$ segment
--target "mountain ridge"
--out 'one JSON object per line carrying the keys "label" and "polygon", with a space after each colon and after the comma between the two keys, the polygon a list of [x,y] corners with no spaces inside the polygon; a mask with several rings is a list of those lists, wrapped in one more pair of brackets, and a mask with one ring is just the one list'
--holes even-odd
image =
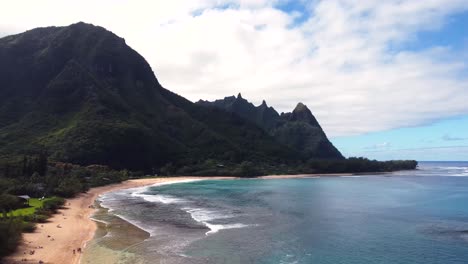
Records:
{"label": "mountain ridge", "polygon": [[325,133],[316,119],[306,105],[300,102],[296,106],[292,112],[284,113],[279,114],[273,107],[269,107],[264,99],[260,105],[256,106],[242,97],[240,92],[237,97],[233,96],[228,96],[223,99],[219,99],[211,102],[210,101],[200,100],[195,103],[208,107],[216,107],[236,114],[259,126],[278,141],[295,149],[302,153],[305,159],[344,159],[342,155],[333,145],[328,139]]}
{"label": "mountain ridge", "polygon": [[[33,152],[46,148],[52,159],[80,164],[103,164],[118,168],[141,169],[148,170],[170,163],[195,163],[212,158],[222,161],[239,162],[250,160],[271,163],[280,160],[293,160],[297,158],[295,151],[281,145],[259,128],[233,115],[228,115],[222,111],[213,111],[194,104],[162,87],[145,59],[126,44],[124,39],[103,28],[84,23],[78,23],[65,27],[51,27],[35,29],[0,39],[0,154],[5,155],[16,153]],[[209,119],[217,119],[216,124]],[[240,147],[249,145],[249,149]]]}

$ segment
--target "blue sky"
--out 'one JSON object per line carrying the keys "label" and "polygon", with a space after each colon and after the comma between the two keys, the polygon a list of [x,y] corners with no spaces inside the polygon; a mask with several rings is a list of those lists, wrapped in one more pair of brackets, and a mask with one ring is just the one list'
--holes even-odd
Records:
{"label": "blue sky", "polygon": [[[339,148],[345,156],[363,156],[378,160],[401,159],[433,160],[456,161],[468,161],[468,115],[462,115],[460,116],[447,117],[441,120],[435,120],[427,124],[413,127],[405,127],[354,136],[336,137],[331,139],[335,146]],[[445,25],[437,30],[426,30],[416,33],[411,41],[399,47],[398,50],[410,50],[417,51],[429,47],[437,45],[447,47],[454,50],[454,55],[466,53],[468,45],[468,12],[461,12],[456,14],[449,16]],[[458,96],[456,93],[452,96]]]}
{"label": "blue sky", "polygon": [[454,161],[468,161],[468,116],[461,116],[446,119],[427,125],[415,127],[403,128],[365,134],[356,136],[338,137],[332,139],[333,144],[340,149],[345,156],[362,156],[380,160],[397,159],[435,160]]}
{"label": "blue sky", "polygon": [[467,32],[468,24],[468,12],[462,11],[460,13],[456,13],[447,17],[446,20],[446,24],[442,28],[435,30],[427,30],[415,33],[414,41],[405,46],[401,47],[401,49],[419,50],[425,47],[437,45],[450,47],[456,50],[462,51],[468,47],[468,36]]}
{"label": "blue sky", "polygon": [[298,102],[307,104],[335,145],[347,156],[364,156],[382,160],[404,158],[423,160],[468,160],[467,124],[468,120],[468,0],[310,0],[173,0],[169,1],[123,0],[86,0],[76,1],[46,0],[40,1],[16,0],[3,2],[0,20],[0,36],[19,33],[40,26],[64,26],[81,21],[105,27],[125,39],[127,43],[147,60],[162,85],[192,101],[218,99],[241,92],[244,97],[256,104],[264,100],[280,112],[291,111]]}

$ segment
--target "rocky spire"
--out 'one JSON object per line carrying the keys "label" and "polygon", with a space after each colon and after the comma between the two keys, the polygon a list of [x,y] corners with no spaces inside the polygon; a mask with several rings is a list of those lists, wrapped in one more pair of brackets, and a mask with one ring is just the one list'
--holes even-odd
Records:
{"label": "rocky spire", "polygon": [[294,112],[301,112],[309,110],[310,111],[307,107],[306,105],[305,105],[301,102],[299,102],[293,111]]}
{"label": "rocky spire", "polygon": [[299,102],[295,108],[292,113],[292,117],[294,120],[303,121],[308,123],[311,125],[315,126],[320,127],[319,123],[317,121],[310,110],[308,108],[306,105],[300,102]]}

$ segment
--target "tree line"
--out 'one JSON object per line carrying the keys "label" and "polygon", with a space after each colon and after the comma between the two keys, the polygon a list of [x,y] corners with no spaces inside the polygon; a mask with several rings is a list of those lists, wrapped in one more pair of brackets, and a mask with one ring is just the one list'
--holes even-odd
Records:
{"label": "tree line", "polygon": [[[34,231],[36,223],[43,223],[63,205],[64,201],[62,197],[67,198],[72,197],[81,192],[86,192],[89,188],[118,182],[128,179],[130,175],[128,171],[119,171],[113,170],[108,167],[99,165],[83,166],[60,162],[50,162],[46,152],[38,152],[40,153],[20,156],[8,156],[0,157],[0,258],[14,251],[21,239],[21,233]],[[26,207],[25,202],[17,197],[20,195],[27,195],[31,197],[53,197],[45,200],[41,208],[37,208],[33,214],[14,216],[7,213],[14,210]]]}

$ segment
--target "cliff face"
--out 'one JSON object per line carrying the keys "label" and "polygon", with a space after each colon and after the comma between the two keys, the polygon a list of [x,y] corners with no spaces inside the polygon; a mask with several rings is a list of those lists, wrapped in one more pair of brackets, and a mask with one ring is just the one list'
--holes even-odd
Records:
{"label": "cliff face", "polygon": [[264,100],[260,106],[255,106],[246,100],[239,94],[237,97],[233,96],[211,102],[200,100],[197,104],[207,107],[216,107],[236,114],[262,128],[279,142],[288,146],[302,153],[305,158],[310,159],[343,159],[342,155],[333,145],[329,140],[318,122],[309,109],[304,104],[299,103],[292,112],[279,114],[274,108],[268,106]]}
{"label": "cliff face", "polygon": [[274,164],[279,160],[285,161],[297,159],[300,154],[293,149],[278,143],[265,131],[235,115],[219,109],[211,109],[194,104],[162,87],[144,58],[126,44],[125,40],[102,28],[81,22],[65,27],[38,28],[16,35],[0,38],[0,155],[11,155],[45,150],[56,160],[82,164],[105,164],[117,168],[148,169],[172,162],[191,163],[211,158],[235,162],[253,159]]}

